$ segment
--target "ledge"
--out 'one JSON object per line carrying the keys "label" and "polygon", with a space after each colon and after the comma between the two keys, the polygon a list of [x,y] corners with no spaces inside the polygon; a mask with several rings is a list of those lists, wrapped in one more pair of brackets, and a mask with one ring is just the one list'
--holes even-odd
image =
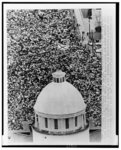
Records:
{"label": "ledge", "polygon": [[84,131],[87,129],[88,129],[89,125],[90,124],[88,124],[84,126],[84,128],[81,127],[77,129],[69,131],[56,131],[58,132],[44,130],[40,130],[34,126],[32,126],[33,130],[34,130],[39,133],[50,135],[67,135],[76,133]]}

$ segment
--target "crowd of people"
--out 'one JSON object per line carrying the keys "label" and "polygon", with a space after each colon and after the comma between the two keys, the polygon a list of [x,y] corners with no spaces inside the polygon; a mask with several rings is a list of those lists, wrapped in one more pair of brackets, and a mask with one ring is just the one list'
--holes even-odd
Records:
{"label": "crowd of people", "polygon": [[34,120],[34,112],[33,107],[36,101],[37,97],[41,91],[46,85],[52,81],[52,73],[58,69],[60,69],[66,73],[67,81],[71,83],[79,90],[82,95],[87,106],[86,115],[87,113],[87,120],[92,119],[95,126],[101,126],[101,87],[102,83],[101,74],[101,57],[97,56],[95,49],[95,47],[89,46],[87,47],[83,46],[76,28],[76,22],[72,15],[73,11],[69,10],[63,10],[8,10],[7,15],[7,30],[8,66],[8,122],[10,130],[18,130],[23,128],[22,123],[23,121],[27,121],[31,124]]}

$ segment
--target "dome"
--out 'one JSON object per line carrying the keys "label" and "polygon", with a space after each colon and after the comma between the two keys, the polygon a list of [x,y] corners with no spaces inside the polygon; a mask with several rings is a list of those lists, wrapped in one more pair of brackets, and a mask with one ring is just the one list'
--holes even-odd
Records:
{"label": "dome", "polygon": [[40,93],[37,99],[36,103],[34,107],[35,111],[39,112],[40,113],[48,114],[53,115],[58,115],[71,114],[79,112],[82,110],[85,110],[86,106],[82,97],[80,93],[73,85],[68,82],[64,80],[64,82],[59,83],[53,82],[49,83]]}
{"label": "dome", "polygon": [[65,73],[59,70],[52,74],[53,78],[53,82],[49,83],[40,93],[34,106],[35,114],[35,122],[33,128],[34,131],[37,132],[44,134],[59,135],[72,134],[81,131],[85,130],[87,128],[86,115],[85,111],[86,107],[86,106],[82,97],[79,91],[71,84],[65,80]]}

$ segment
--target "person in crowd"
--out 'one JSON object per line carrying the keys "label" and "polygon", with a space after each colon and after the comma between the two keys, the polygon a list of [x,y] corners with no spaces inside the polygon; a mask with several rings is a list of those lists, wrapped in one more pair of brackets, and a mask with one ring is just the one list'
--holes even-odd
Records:
{"label": "person in crowd", "polygon": [[40,92],[48,83],[52,81],[52,73],[58,69],[60,69],[67,73],[67,80],[75,86],[81,93],[87,105],[87,118],[93,118],[95,126],[101,126],[101,86],[102,82],[101,77],[101,58],[97,56],[95,51],[93,51],[91,57],[88,49],[89,35],[85,35],[84,31],[80,40],[77,31],[75,27],[75,20],[71,16],[70,10],[58,10],[19,10],[8,10],[7,15],[7,21],[8,43],[8,120],[9,128],[13,130],[16,129],[22,129],[22,121],[27,121],[32,123],[34,119],[34,114],[33,107],[36,101],[37,97]]}

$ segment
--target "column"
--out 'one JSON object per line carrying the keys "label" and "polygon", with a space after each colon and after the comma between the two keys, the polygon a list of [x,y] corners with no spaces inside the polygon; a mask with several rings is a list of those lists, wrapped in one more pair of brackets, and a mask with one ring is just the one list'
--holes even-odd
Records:
{"label": "column", "polygon": [[36,113],[35,116],[35,127],[37,127],[37,122]]}
{"label": "column", "polygon": [[84,123],[83,118],[83,114],[81,114],[81,127],[84,128]]}
{"label": "column", "polygon": [[84,125],[86,125],[86,115],[84,113]]}
{"label": "column", "polygon": [[82,116],[80,114],[78,117],[78,127],[82,127]]}
{"label": "column", "polygon": [[58,119],[58,130],[61,131],[62,131],[63,128],[62,119]]}
{"label": "column", "polygon": [[48,127],[50,131],[53,131],[54,129],[54,119],[50,118],[48,120]]}
{"label": "column", "polygon": [[84,120],[84,113],[82,116],[83,124],[83,129],[85,125]]}
{"label": "column", "polygon": [[45,118],[41,117],[40,116],[41,128],[41,129],[45,129]]}
{"label": "column", "polygon": [[42,128],[42,119],[41,118],[43,117],[39,116],[38,118],[39,126],[39,130],[43,129]]}
{"label": "column", "polygon": [[61,131],[65,131],[66,127],[65,126],[65,119],[61,118],[63,119],[60,119],[61,129]]}
{"label": "column", "polygon": [[69,117],[69,128],[70,130],[74,130],[75,128],[75,117],[71,117],[70,119]]}

